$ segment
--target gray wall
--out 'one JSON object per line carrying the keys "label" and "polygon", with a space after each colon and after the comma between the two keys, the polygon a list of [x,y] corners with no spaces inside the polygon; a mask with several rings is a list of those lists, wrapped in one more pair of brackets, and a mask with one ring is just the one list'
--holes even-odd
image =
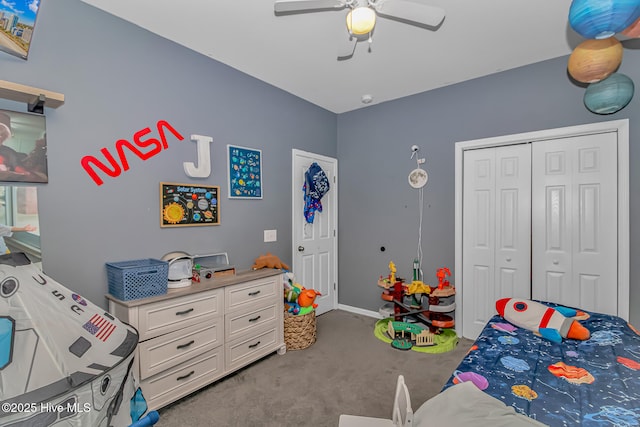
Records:
{"label": "gray wall", "polygon": [[[338,157],[340,162],[339,237],[340,259],[340,303],[377,311],[382,303],[376,281],[379,276],[388,274],[388,262],[393,259],[401,277],[411,278],[412,261],[417,252],[418,209],[417,192],[407,184],[407,174],[416,167],[415,160],[410,160],[410,146],[415,143],[421,147],[419,154],[426,159],[429,181],[424,191],[425,203],[423,231],[423,269],[427,283],[437,283],[435,276],[436,269],[445,266],[451,269],[455,283],[454,258],[454,187],[455,181],[454,142],[588,123],[630,118],[630,134],[631,300],[631,322],[640,325],[640,267],[637,262],[640,249],[640,229],[635,223],[640,217],[640,200],[636,196],[640,190],[639,169],[634,167],[640,160],[638,137],[640,133],[640,97],[638,93],[626,108],[613,115],[601,116],[589,112],[582,104],[584,89],[570,82],[566,73],[567,56],[501,73],[344,114],[338,116]],[[620,71],[640,85],[640,51],[626,48]]]}
{"label": "gray wall", "polygon": [[[291,264],[291,149],[296,148],[335,157],[337,126],[336,115],[237,71],[76,0],[55,0],[42,3],[28,61],[5,54],[0,55],[0,79],[63,93],[66,103],[58,109],[46,109],[50,182],[38,190],[44,273],[105,308],[107,285],[105,262],[160,257],[169,251],[180,250],[195,254],[228,251],[231,262],[240,268],[249,268],[257,256],[269,250]],[[220,225],[205,227],[160,228],[159,185],[161,181],[221,186]],[[98,187],[80,165],[81,158],[89,154],[101,158],[100,149],[106,147],[112,152],[117,139],[130,139],[139,130],[149,126],[157,137],[155,127],[158,120],[166,120],[186,138],[181,142],[170,136],[168,149],[145,161],[129,155],[130,169],[116,178],[104,177],[105,184]],[[260,200],[227,200],[226,161],[226,143],[263,149],[264,198]],[[191,133],[212,136],[212,175],[205,179],[190,178],[183,172],[183,161],[196,161],[196,144],[189,141]],[[278,229],[278,242],[263,243],[263,229]],[[0,99],[0,107],[26,112],[26,105]]]}

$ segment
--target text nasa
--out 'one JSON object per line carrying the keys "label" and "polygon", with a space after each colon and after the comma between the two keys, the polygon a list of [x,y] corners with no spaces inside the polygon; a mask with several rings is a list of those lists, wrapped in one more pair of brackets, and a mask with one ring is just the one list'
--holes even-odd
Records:
{"label": "text nasa", "polygon": [[[82,167],[97,185],[101,186],[104,182],[95,169],[96,168],[112,178],[118,177],[122,172],[130,169],[126,151],[128,151],[142,160],[145,161],[168,148],[167,132],[175,137],[179,142],[185,138],[165,120],[159,120],[156,124],[156,129],[159,139],[153,137],[151,128],[147,127],[135,132],[133,136],[133,143],[125,139],[119,139],[114,146],[117,156],[117,160],[106,146],[99,150],[108,164],[92,155],[84,156],[80,162]],[[184,162],[184,171],[188,176],[200,178],[208,177],[211,171],[209,144],[214,140],[210,137],[199,135],[191,135],[191,140],[197,143],[197,150],[198,164],[191,162]]]}

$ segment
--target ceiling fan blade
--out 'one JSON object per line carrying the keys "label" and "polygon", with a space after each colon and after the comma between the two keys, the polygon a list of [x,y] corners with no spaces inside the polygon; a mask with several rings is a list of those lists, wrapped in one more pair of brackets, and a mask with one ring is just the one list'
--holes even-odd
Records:
{"label": "ceiling fan blade", "polygon": [[298,12],[327,9],[343,9],[346,5],[346,0],[276,0],[274,4],[274,10],[276,13],[291,12]]}
{"label": "ceiling fan blade", "polygon": [[375,3],[375,10],[382,16],[392,18],[396,18],[411,24],[423,25],[430,27],[436,27],[441,24],[445,16],[445,10],[439,7],[431,6],[407,0],[380,0],[379,3]]}

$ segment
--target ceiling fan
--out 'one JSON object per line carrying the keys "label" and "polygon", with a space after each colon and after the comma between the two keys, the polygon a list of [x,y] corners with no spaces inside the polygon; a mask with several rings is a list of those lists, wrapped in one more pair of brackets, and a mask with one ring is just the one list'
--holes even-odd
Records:
{"label": "ceiling fan", "polygon": [[437,28],[444,20],[445,12],[442,8],[423,4],[408,0],[276,0],[274,6],[275,15],[332,10],[349,9],[346,19],[347,28],[351,39],[355,38],[353,50],[350,54],[339,56],[338,61],[350,58],[355,50],[355,44],[359,41],[367,39],[371,42],[377,15],[412,25],[427,28]]}

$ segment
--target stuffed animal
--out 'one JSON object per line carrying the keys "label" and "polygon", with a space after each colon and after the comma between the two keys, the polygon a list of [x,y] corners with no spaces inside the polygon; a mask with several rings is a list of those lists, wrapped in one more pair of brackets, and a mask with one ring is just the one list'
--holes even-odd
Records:
{"label": "stuffed animal", "polygon": [[574,318],[587,316],[584,312],[569,308],[560,306],[553,308],[532,300],[512,298],[505,298],[496,301],[496,310],[503,318],[518,327],[529,330],[555,343],[561,343],[563,338],[567,338],[579,340],[586,340],[590,338],[590,332]]}
{"label": "stuffed animal", "polygon": [[267,252],[267,255],[261,255],[256,259],[252,268],[255,270],[263,268],[273,268],[286,270],[290,270],[290,267],[281,261],[277,256]]}
{"label": "stuffed animal", "polygon": [[298,304],[302,307],[311,307],[315,308],[319,305],[314,302],[317,296],[321,295],[321,293],[313,289],[303,289],[300,293],[298,297]]}
{"label": "stuffed animal", "polygon": [[288,287],[284,290],[284,295],[285,301],[290,302],[297,302],[298,298],[300,294],[304,288],[298,283],[294,283]]}
{"label": "stuffed animal", "polygon": [[285,303],[285,308],[289,314],[290,313],[296,315],[300,313],[301,308],[297,302],[287,302],[289,303]]}

